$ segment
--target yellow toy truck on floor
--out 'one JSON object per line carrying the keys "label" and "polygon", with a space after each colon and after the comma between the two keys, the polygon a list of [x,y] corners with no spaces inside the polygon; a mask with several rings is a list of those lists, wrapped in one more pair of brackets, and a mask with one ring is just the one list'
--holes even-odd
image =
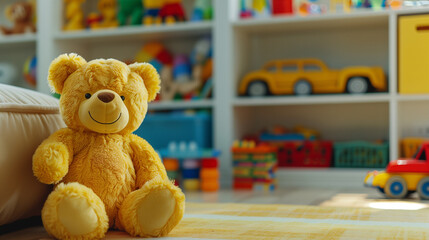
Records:
{"label": "yellow toy truck on floor", "polygon": [[322,60],[314,59],[292,59],[290,60],[276,60],[266,63],[262,70],[255,71],[248,74],[243,78],[239,86],[239,95],[257,96],[291,94],[304,95],[323,93],[339,93],[346,92],[356,94],[366,93],[373,90],[378,91],[386,91],[387,87],[386,78],[382,67],[365,67],[363,66],[349,67],[339,70],[333,70],[328,68]]}
{"label": "yellow toy truck on floor", "polygon": [[429,199],[429,146],[429,142],[424,142],[417,154],[413,159],[401,159],[390,162],[384,171],[373,171],[368,173],[365,178],[364,182],[365,186],[377,188],[389,198],[394,198],[398,199],[403,198],[412,193],[417,192],[421,199]]}

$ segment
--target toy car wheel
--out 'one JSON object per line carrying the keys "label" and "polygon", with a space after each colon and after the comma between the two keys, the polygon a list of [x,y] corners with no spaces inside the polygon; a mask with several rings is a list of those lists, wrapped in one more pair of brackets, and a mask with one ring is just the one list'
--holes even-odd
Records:
{"label": "toy car wheel", "polygon": [[311,94],[312,90],[312,86],[311,85],[308,81],[304,80],[300,80],[296,82],[294,86],[294,93],[297,95],[307,95]]}
{"label": "toy car wheel", "polygon": [[369,86],[367,79],[363,77],[353,77],[349,79],[347,83],[347,92],[354,94],[364,93],[368,92]]}
{"label": "toy car wheel", "polygon": [[425,177],[421,179],[418,184],[417,189],[418,194],[422,200],[423,199],[428,200],[429,198],[429,177]]}
{"label": "toy car wheel", "polygon": [[251,83],[250,83],[247,90],[247,94],[250,96],[264,96],[268,95],[269,92],[268,87],[266,83],[261,81],[255,81]]}
{"label": "toy car wheel", "polygon": [[403,198],[407,195],[408,191],[406,182],[402,177],[398,176],[393,176],[395,177],[391,177],[387,182],[384,188],[386,196],[389,198],[399,199]]}

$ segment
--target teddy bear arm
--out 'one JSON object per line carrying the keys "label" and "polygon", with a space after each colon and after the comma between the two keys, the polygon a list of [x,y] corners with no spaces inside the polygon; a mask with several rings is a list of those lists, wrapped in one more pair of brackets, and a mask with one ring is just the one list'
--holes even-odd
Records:
{"label": "teddy bear arm", "polygon": [[137,186],[140,188],[147,182],[155,178],[159,178],[163,180],[168,180],[165,168],[160,159],[159,156],[148,142],[141,138],[135,135],[132,135],[130,143],[132,151],[133,151],[132,158],[135,169],[137,180]]}
{"label": "teddy bear arm", "polygon": [[53,134],[47,139],[42,142],[36,150],[33,156],[33,166],[32,166],[34,175],[38,178],[40,182],[47,184],[57,183],[67,174],[69,165],[70,165],[72,160],[73,152],[71,133],[66,129],[61,129]]}

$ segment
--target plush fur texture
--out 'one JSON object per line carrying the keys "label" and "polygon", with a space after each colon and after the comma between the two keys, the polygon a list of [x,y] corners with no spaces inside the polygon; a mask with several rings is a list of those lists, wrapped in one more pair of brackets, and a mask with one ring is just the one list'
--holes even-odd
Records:
{"label": "plush fur texture", "polygon": [[[111,59],[101,59],[88,62],[76,54],[64,54],[53,61],[49,70],[49,82],[56,92],[61,93],[60,106],[61,113],[68,128],[59,130],[43,142],[36,151],[33,157],[33,172],[40,181],[47,184],[58,184],[47,200],[42,212],[43,222],[48,232],[59,239],[88,239],[103,237],[108,227],[124,230],[134,236],[155,237],[167,235],[179,222],[183,215],[185,198],[181,190],[169,181],[164,167],[159,157],[149,143],[132,133],[140,126],[147,112],[148,101],[153,100],[160,88],[160,81],[156,70],[149,64],[136,63],[129,66],[119,61]],[[87,226],[97,225],[91,231],[77,230],[79,225],[71,224],[80,217],[85,220],[85,216],[89,216]],[[67,217],[67,212],[75,208],[79,211],[75,217]],[[128,120],[123,124],[125,111],[128,115]],[[146,224],[151,221],[159,224]]]}

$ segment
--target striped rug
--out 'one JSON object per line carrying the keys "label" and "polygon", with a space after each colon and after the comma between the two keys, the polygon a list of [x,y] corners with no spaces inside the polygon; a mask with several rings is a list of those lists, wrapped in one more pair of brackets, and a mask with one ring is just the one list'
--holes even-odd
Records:
{"label": "striped rug", "polygon": [[[368,208],[346,208],[311,206],[285,205],[230,204],[187,203],[185,216],[181,222],[165,239],[179,240],[186,239],[306,239],[378,239],[382,240],[401,239],[429,239],[429,209],[413,210],[384,210]],[[44,233],[42,228],[26,230],[24,235],[32,235],[31,239],[51,239]],[[123,232],[110,231],[105,239],[136,239]],[[14,239],[28,239],[19,235],[8,235]]]}

